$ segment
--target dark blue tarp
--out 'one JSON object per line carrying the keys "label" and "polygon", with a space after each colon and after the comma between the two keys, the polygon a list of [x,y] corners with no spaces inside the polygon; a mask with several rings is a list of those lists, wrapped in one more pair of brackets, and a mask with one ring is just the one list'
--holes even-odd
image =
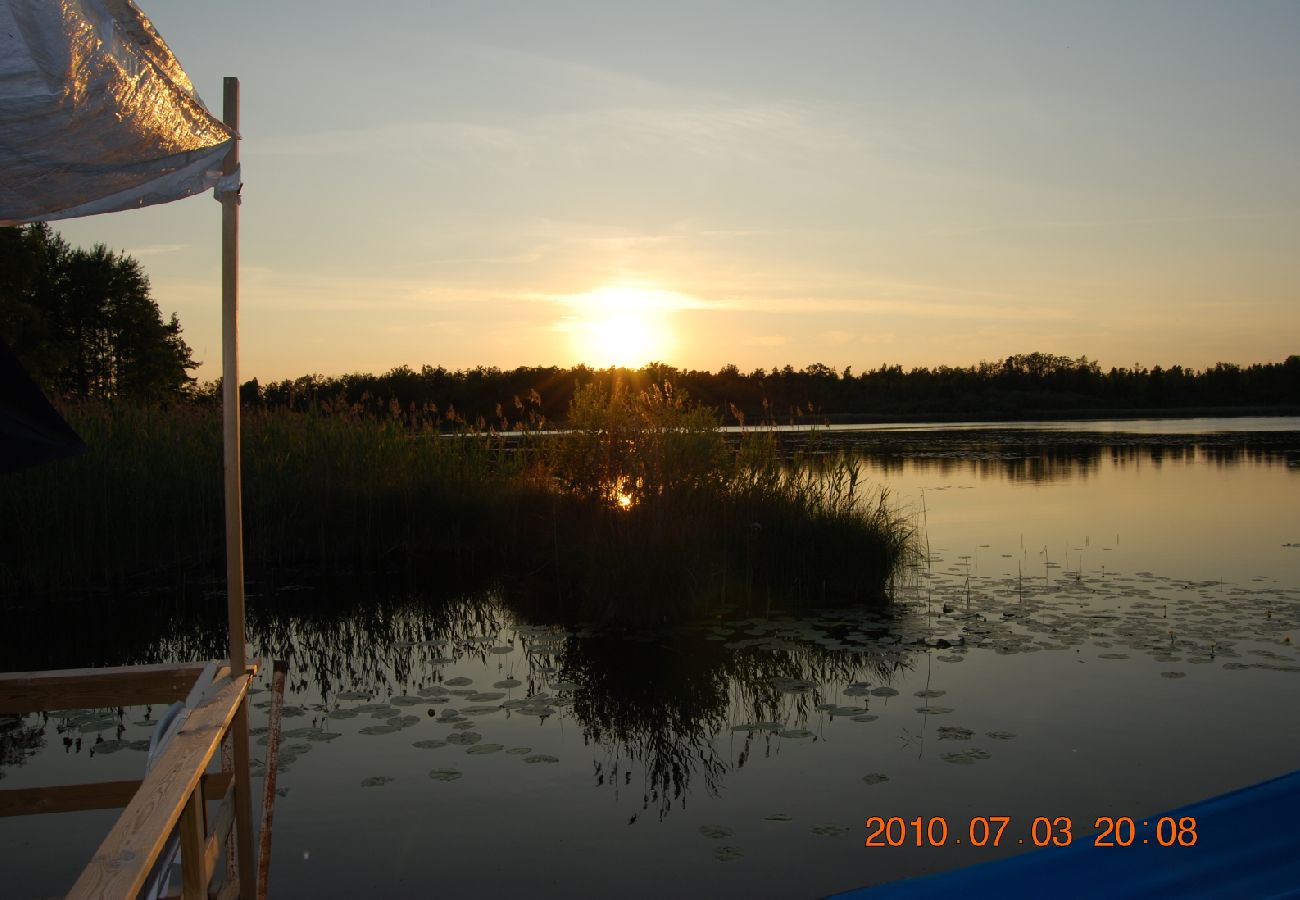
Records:
{"label": "dark blue tarp", "polygon": [[6,472],[87,451],[85,444],[50,404],[39,388],[28,376],[4,341],[0,339],[0,472]]}
{"label": "dark blue tarp", "polygon": [[1300,775],[1300,771],[1225,794],[1161,815],[1176,818],[1190,816],[1196,819],[1197,842],[1191,847],[1159,845],[1154,831],[1159,815],[1147,817],[1149,828],[1139,828],[1133,846],[1094,847],[1091,835],[1066,847],[1050,847],[978,865],[833,895],[838,900],[897,900],[938,897],[1061,898],[1089,897],[1116,900],[1123,898],[1300,898]]}

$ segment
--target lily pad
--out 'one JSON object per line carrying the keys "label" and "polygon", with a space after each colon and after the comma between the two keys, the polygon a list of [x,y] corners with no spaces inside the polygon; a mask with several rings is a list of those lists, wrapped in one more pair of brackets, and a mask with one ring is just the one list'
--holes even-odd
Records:
{"label": "lily pad", "polygon": [[721,846],[714,849],[713,855],[715,860],[721,862],[727,862],[737,860],[745,855],[743,848],[728,846]]}
{"label": "lily pad", "polygon": [[413,746],[420,749],[436,749],[447,745],[446,741],[434,739],[424,739],[413,743]]}
{"label": "lily pad", "polygon": [[531,748],[523,747],[515,747],[506,750],[505,753],[512,755],[525,755],[531,753]]}
{"label": "lily pad", "polygon": [[450,687],[462,687],[473,683],[473,679],[463,676],[458,676],[446,680],[444,684]]}
{"label": "lily pad", "polygon": [[376,725],[364,727],[359,730],[360,734],[372,736],[393,733],[401,730],[402,726],[397,724],[386,724],[382,725]]}
{"label": "lily pad", "polygon": [[504,749],[504,745],[493,743],[477,744],[466,748],[466,754],[483,755],[490,754],[498,752]]}
{"label": "lily pad", "polygon": [[412,695],[401,695],[390,698],[390,704],[397,706],[411,706],[426,704],[426,698]]}
{"label": "lily pad", "polygon": [[525,706],[517,707],[514,711],[520,714],[535,716],[544,717],[554,714],[556,711],[554,707],[546,706],[531,706]]}
{"label": "lily pad", "polygon": [[453,781],[461,778],[463,773],[459,770],[452,768],[441,768],[429,771],[429,778],[438,781]]}
{"label": "lily pad", "polygon": [[312,732],[306,735],[306,740],[314,742],[330,742],[344,735],[342,733],[317,730],[313,730]]}
{"label": "lily pad", "polygon": [[868,773],[862,777],[863,782],[869,785],[876,785],[890,780],[888,776],[882,773]]}
{"label": "lily pad", "polygon": [[493,684],[493,688],[504,689],[508,689],[520,686],[522,682],[513,678],[507,678]]}
{"label": "lily pad", "polygon": [[785,822],[792,821],[792,817],[783,813],[775,813],[764,817],[766,821]]}
{"label": "lily pad", "polygon": [[360,782],[362,787],[381,787],[396,780],[395,776],[372,776],[364,779]]}
{"label": "lily pad", "polygon": [[336,694],[336,698],[342,700],[369,700],[371,694],[355,691],[347,691]]}
{"label": "lily pad", "polygon": [[1017,735],[1014,733],[1006,731],[992,731],[986,732],[986,736],[993,739],[1002,740],[1009,740],[1014,739]]}
{"label": "lily pad", "polygon": [[779,732],[779,735],[784,738],[795,739],[805,739],[814,737],[814,733],[806,729],[786,729]]}
{"label": "lily pad", "polygon": [[811,830],[814,834],[825,836],[837,836],[846,833],[849,829],[844,826],[836,824],[820,824],[812,827]]}
{"label": "lily pad", "polygon": [[936,698],[947,694],[946,690],[930,689],[926,689],[915,692],[914,696],[922,698]]}
{"label": "lily pad", "polygon": [[944,761],[955,764],[969,765],[978,761],[990,759],[991,755],[986,751],[976,748],[968,750],[943,754],[940,756]]}
{"label": "lily pad", "polygon": [[448,743],[459,745],[469,745],[477,743],[482,740],[482,736],[476,732],[468,731],[459,731],[448,735],[447,740]]}
{"label": "lily pad", "polygon": [[719,839],[732,836],[734,833],[732,829],[726,826],[704,825],[699,828],[700,833],[707,838],[712,839]]}
{"label": "lily pad", "polygon": [[953,726],[941,726],[938,730],[939,740],[969,740],[974,734],[973,730],[965,728]]}
{"label": "lily pad", "polygon": [[560,761],[557,757],[547,754],[535,754],[525,757],[523,761],[528,764],[551,763],[557,763]]}
{"label": "lily pad", "polygon": [[896,696],[900,693],[895,689],[883,686],[871,690],[870,693],[875,696],[882,697],[889,697]]}
{"label": "lily pad", "polygon": [[851,721],[861,723],[867,723],[875,721],[879,719],[879,715],[869,714],[863,714],[859,715],[851,716]]}
{"label": "lily pad", "polygon": [[469,695],[467,699],[471,702],[478,703],[484,703],[501,699],[505,696],[504,692],[498,691],[491,691],[489,692],[480,692]]}
{"label": "lily pad", "polygon": [[1159,674],[1162,678],[1171,679],[1178,679],[1186,677],[1186,673],[1178,671],[1163,671]]}

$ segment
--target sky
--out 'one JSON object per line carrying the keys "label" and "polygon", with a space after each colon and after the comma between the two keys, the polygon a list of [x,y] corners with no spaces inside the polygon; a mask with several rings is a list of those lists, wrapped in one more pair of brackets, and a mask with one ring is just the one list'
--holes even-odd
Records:
{"label": "sky", "polygon": [[[686,368],[852,367],[965,365],[1038,350],[1117,366],[1272,362],[1300,352],[1300,5],[1292,0],[1095,2],[553,1],[405,2],[138,0],[218,115],[224,75],[241,78],[241,380],[387,371],[395,367],[641,365],[652,360]],[[220,376],[220,206],[207,196],[147,209],[55,224],[69,242],[124,250],[144,264],[163,314],[177,313],[205,380]]]}

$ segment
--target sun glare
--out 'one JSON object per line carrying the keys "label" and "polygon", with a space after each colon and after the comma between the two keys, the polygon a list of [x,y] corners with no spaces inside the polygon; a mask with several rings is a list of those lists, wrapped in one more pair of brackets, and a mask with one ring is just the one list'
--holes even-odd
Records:
{"label": "sun glare", "polygon": [[677,296],[669,292],[635,287],[611,286],[570,298],[575,310],[568,328],[572,332],[573,348],[583,363],[599,367],[612,366],[638,367],[652,361],[665,359],[673,348],[672,332],[669,321],[670,312],[678,306]]}

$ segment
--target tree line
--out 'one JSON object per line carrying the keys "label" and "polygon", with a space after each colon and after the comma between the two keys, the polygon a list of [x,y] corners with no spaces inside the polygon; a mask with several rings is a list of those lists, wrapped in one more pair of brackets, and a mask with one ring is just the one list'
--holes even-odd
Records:
{"label": "tree line", "polygon": [[[635,391],[666,384],[698,403],[714,408],[724,420],[748,424],[920,417],[1011,418],[1143,410],[1295,410],[1300,407],[1300,354],[1279,362],[1242,366],[1224,362],[1203,370],[1135,366],[1104,370],[1093,360],[1034,352],[964,367],[884,365],[858,373],[817,363],[797,369],[790,365],[744,372],[732,364],[713,372],[679,368],[658,362],[639,368],[540,367],[447,369],[441,366],[397,367],[383,374],[311,375],[261,384],[256,378],[240,386],[243,403],[272,409],[352,413],[493,427],[562,421],[579,385],[619,382]],[[219,382],[198,386],[189,372],[196,367],[175,313],[166,321],[151,296],[148,278],[137,260],[99,244],[88,250],[72,247],[45,224],[0,229],[0,333],[27,369],[51,394],[68,400],[117,399],[220,402]]]}
{"label": "tree line", "polygon": [[[977,419],[1038,417],[1076,413],[1115,413],[1128,411],[1223,410],[1295,411],[1300,408],[1300,354],[1281,362],[1242,366],[1224,362],[1200,371],[1177,366],[1102,369],[1095,361],[1034,352],[966,367],[910,368],[887,364],[858,374],[816,363],[801,369],[786,366],[743,373],[733,364],[714,372],[683,369],[656,362],[640,368],[543,367],[447,369],[440,366],[398,367],[383,374],[313,375],[262,384],[255,379],[241,386],[242,402],[268,408],[448,420],[489,428],[562,421],[576,389],[583,384],[620,382],[635,391],[667,383],[696,402],[715,408],[725,421],[750,424],[944,416]],[[220,393],[212,385],[206,394],[215,401]]]}

